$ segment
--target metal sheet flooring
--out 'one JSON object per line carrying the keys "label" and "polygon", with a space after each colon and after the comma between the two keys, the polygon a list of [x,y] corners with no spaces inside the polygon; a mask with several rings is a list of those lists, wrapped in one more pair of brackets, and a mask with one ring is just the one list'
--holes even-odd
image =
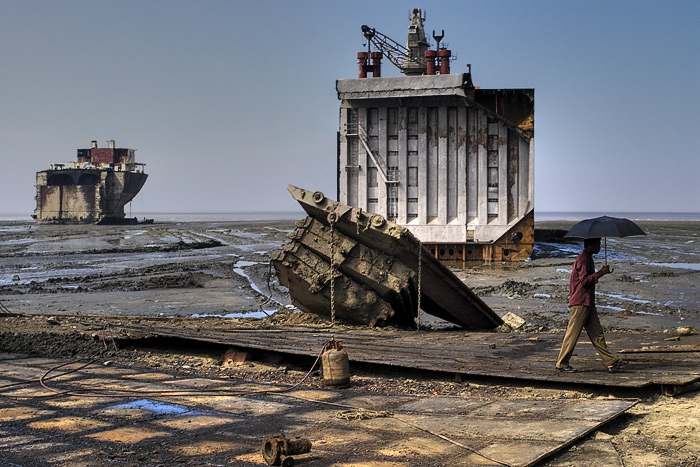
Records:
{"label": "metal sheet flooring", "polygon": [[[271,393],[271,385],[233,384],[230,379],[192,378],[98,363],[92,365],[51,358],[29,358],[0,352],[0,460],[7,465],[47,464],[56,465],[101,465],[115,462],[128,465],[218,465],[225,463],[249,466],[264,465],[260,449],[264,436],[284,432],[288,437],[298,436],[311,440],[312,452],[298,457],[299,465],[444,465],[531,466],[568,446],[631,408],[637,401],[620,399],[582,399],[518,398],[473,399],[466,397],[383,395],[348,389],[294,389],[285,393]],[[385,414],[363,418],[339,417],[339,412],[362,410]],[[614,449],[599,458],[599,465],[620,465]],[[56,369],[47,383],[58,393],[48,392],[37,380],[50,369]]]}
{"label": "metal sheet flooring", "polygon": [[[668,341],[672,336],[666,333],[652,333],[613,332],[605,334],[610,349],[619,353],[631,363],[622,373],[608,373],[585,335],[581,336],[571,363],[579,372],[573,373],[560,373],[553,368],[563,337],[562,333],[482,333],[458,331],[405,331],[392,328],[376,329],[351,329],[340,327],[327,328],[287,325],[262,329],[246,329],[238,328],[196,331],[165,327],[123,326],[124,332],[139,335],[157,335],[209,342],[247,349],[255,349],[297,355],[316,356],[326,341],[332,337],[342,341],[348,352],[351,366],[366,363],[466,375],[629,388],[640,388],[652,385],[661,385],[669,396],[700,385],[700,337],[697,333]],[[679,351],[672,351],[676,345]]]}

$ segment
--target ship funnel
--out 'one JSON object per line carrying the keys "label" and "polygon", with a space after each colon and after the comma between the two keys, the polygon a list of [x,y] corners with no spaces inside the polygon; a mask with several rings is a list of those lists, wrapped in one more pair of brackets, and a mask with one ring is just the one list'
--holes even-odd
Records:
{"label": "ship funnel", "polygon": [[115,147],[115,140],[109,140],[109,147],[110,149],[114,149]]}
{"label": "ship funnel", "polygon": [[97,142],[96,140],[92,140],[91,143],[91,149],[95,149],[98,148]]}

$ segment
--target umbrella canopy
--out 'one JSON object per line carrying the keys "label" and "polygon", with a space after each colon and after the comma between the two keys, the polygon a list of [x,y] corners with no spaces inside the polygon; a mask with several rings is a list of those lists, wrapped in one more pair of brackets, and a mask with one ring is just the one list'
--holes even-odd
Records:
{"label": "umbrella canopy", "polygon": [[583,238],[605,238],[604,248],[605,262],[607,266],[607,237],[624,237],[638,235],[646,235],[638,225],[629,219],[604,216],[595,218],[587,219],[581,221],[574,225],[564,237]]}
{"label": "umbrella canopy", "polygon": [[638,225],[629,219],[604,216],[594,218],[586,219],[579,222],[573,226],[564,237],[585,238],[622,237],[637,235],[646,235]]}

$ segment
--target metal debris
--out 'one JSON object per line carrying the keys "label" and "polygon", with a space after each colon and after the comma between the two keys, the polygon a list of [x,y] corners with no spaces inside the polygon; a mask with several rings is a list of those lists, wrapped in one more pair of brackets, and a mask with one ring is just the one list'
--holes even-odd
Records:
{"label": "metal debris", "polygon": [[476,329],[492,329],[502,324],[502,320],[459,279],[424,248],[419,240],[405,228],[387,220],[380,215],[367,213],[359,209],[328,199],[320,192],[311,192],[289,185],[288,190],[310,216],[298,222],[296,230],[288,235],[291,241],[283,250],[271,256],[281,284],[289,289],[294,305],[304,311],[339,319],[356,324],[415,326],[415,319],[419,317],[419,309],[465,328]]}
{"label": "metal debris", "polygon": [[309,453],[311,449],[311,443],[308,439],[300,438],[291,439],[285,438],[283,434],[266,436],[262,445],[262,454],[265,461],[268,465],[275,466],[290,466],[294,465],[294,459],[290,456]]}

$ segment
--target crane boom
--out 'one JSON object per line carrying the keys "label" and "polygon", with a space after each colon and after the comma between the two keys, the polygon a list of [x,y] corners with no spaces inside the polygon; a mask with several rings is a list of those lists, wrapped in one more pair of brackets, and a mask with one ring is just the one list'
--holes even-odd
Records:
{"label": "crane boom", "polygon": [[373,44],[377,50],[381,51],[404,75],[422,75],[427,73],[427,62],[425,54],[429,47],[429,43],[426,37],[423,24],[425,20],[425,16],[421,9],[416,8],[409,12],[410,20],[410,24],[408,30],[408,39],[405,47],[395,41],[387,36],[365,25],[362,26],[362,31],[369,44]]}
{"label": "crane boom", "polygon": [[366,25],[362,25],[362,31],[364,36],[375,48],[383,53],[402,73],[409,74],[424,74],[427,65],[425,57],[416,56],[408,49],[387,36]]}
{"label": "crane boom", "polygon": [[[455,58],[450,50],[439,45],[444,37],[444,30],[438,35],[433,29],[433,37],[437,42],[436,50],[429,50],[430,44],[425,34],[424,26],[425,16],[421,9],[415,8],[410,13],[410,22],[407,41],[405,47],[389,37],[366,25],[361,26],[364,37],[367,41],[367,52],[358,52],[357,57],[359,61],[359,78],[366,78],[370,71],[374,77],[381,77],[381,61],[384,56],[404,74],[408,76],[421,75],[450,74],[449,62]],[[373,45],[378,52],[370,52]]]}

